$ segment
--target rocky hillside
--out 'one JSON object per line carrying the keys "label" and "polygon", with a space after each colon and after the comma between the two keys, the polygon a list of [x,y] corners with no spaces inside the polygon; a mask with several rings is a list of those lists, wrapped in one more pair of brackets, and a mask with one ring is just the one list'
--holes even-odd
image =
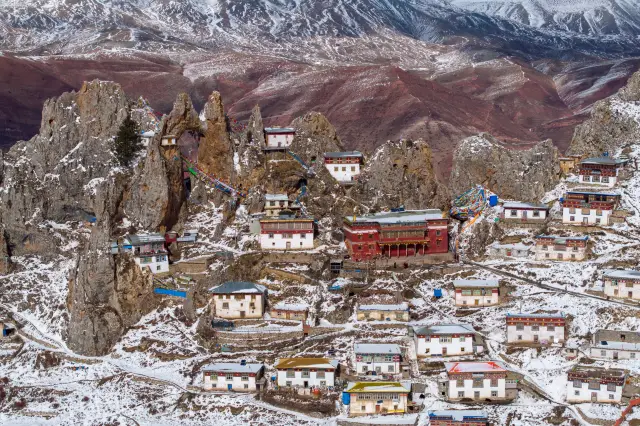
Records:
{"label": "rocky hillside", "polygon": [[591,156],[598,156],[606,152],[614,153],[618,149],[636,142],[640,139],[640,126],[638,126],[638,117],[640,117],[640,72],[636,72],[628,81],[626,85],[616,94],[595,104],[589,119],[581,125],[577,126],[568,152],[574,154],[587,154]]}

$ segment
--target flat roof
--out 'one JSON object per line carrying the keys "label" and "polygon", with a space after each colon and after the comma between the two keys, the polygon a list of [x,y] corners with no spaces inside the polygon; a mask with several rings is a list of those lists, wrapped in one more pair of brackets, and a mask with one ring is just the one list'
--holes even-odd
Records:
{"label": "flat roof", "polygon": [[619,197],[622,196],[618,193],[606,192],[602,192],[595,190],[593,191],[567,191],[566,194],[591,195],[595,195],[615,197]]}
{"label": "flat roof", "polygon": [[588,158],[584,160],[581,161],[581,164],[592,164],[611,165],[616,165],[618,162],[614,159],[610,157],[594,157],[592,158]]}
{"label": "flat roof", "polygon": [[548,210],[549,208],[547,205],[543,204],[529,203],[514,201],[503,202],[503,208],[516,209],[531,209]]}
{"label": "flat roof", "polygon": [[358,151],[348,151],[344,152],[330,152],[324,153],[324,157],[327,158],[335,158],[356,157],[363,157],[362,153]]}
{"label": "flat roof", "polygon": [[295,129],[293,128],[272,127],[268,127],[263,130],[268,134],[284,134],[295,133]]}
{"label": "flat roof", "polygon": [[144,131],[146,132],[142,132],[141,135],[143,137],[151,137],[155,136],[155,132],[153,131]]}
{"label": "flat roof", "polygon": [[560,318],[564,319],[565,318],[565,314],[564,313],[554,314],[545,314],[529,313],[531,314],[523,313],[507,313],[506,316],[508,318],[542,318],[540,319],[547,318]]}
{"label": "flat roof", "polygon": [[350,393],[364,393],[368,392],[385,393],[406,393],[410,392],[410,389],[406,388],[402,383],[398,382],[350,382],[346,388],[345,392]]}
{"label": "flat roof", "polygon": [[201,371],[206,371],[230,373],[256,373],[263,368],[263,364],[259,363],[244,364],[236,363],[211,363],[213,364],[208,364],[203,367]]}
{"label": "flat roof", "polygon": [[267,217],[260,219],[261,224],[262,223],[277,222],[313,222],[314,220],[315,219],[305,217],[283,216],[280,216],[276,217]]}
{"label": "flat roof", "polygon": [[621,369],[611,369],[596,367],[580,365],[576,365],[568,371],[571,373],[585,373],[590,378],[600,378],[613,377],[620,378],[626,376],[626,372]]}
{"label": "flat roof", "polygon": [[450,418],[454,421],[462,422],[466,419],[488,419],[486,412],[478,410],[439,410],[437,411],[429,411],[429,417],[439,417]]}
{"label": "flat roof", "polygon": [[249,282],[232,281],[226,282],[218,286],[211,288],[210,291],[212,294],[216,294],[249,293],[254,293],[258,294],[265,293],[266,287],[262,285]]}
{"label": "flat roof", "polygon": [[489,287],[493,288],[495,287],[499,287],[499,279],[457,279],[453,281],[454,287]]}
{"label": "flat roof", "polygon": [[267,194],[266,193],[265,198],[267,201],[288,201],[289,199],[288,195],[286,194]]}
{"label": "flat roof", "polygon": [[364,343],[356,343],[354,346],[354,352],[357,354],[401,354],[401,350],[398,344],[386,344]]}
{"label": "flat roof", "polygon": [[443,219],[443,212],[438,209],[429,209],[425,210],[410,210],[399,212],[385,212],[359,216],[355,216],[355,222],[353,216],[345,216],[345,220],[351,223],[415,223],[438,219]]}
{"label": "flat roof", "polygon": [[518,250],[529,250],[533,247],[523,244],[524,243],[505,244],[501,244],[496,242],[492,244],[488,247],[497,248],[511,249]]}
{"label": "flat roof", "polygon": [[446,371],[449,373],[480,372],[507,372],[507,370],[499,363],[495,361],[491,361],[487,362],[446,362],[444,363]]}
{"label": "flat roof", "polygon": [[125,238],[130,244],[135,245],[139,245],[156,242],[165,242],[165,236],[159,233],[152,233],[150,234],[131,234],[126,236]]}
{"label": "flat roof", "polygon": [[628,279],[640,280],[640,271],[630,270],[606,270],[602,276],[609,278]]}
{"label": "flat roof", "polygon": [[548,235],[539,235],[534,238],[539,239],[554,239],[554,243],[559,244],[566,244],[566,242],[571,241],[586,241],[590,238],[588,236],[578,237],[564,237]]}
{"label": "flat roof", "polygon": [[369,310],[392,311],[408,311],[409,308],[407,303],[403,303],[399,304],[381,304],[359,305],[358,308],[360,310]]}
{"label": "flat roof", "polygon": [[298,303],[296,304],[280,302],[275,305],[274,305],[272,309],[276,310],[295,311],[305,311],[309,309],[309,305],[305,303]]}
{"label": "flat roof", "polygon": [[414,331],[416,334],[433,335],[441,335],[469,333],[476,333],[472,326],[465,324],[442,324],[440,325],[435,325],[419,328],[414,327]]}
{"label": "flat roof", "polygon": [[278,359],[273,367],[277,369],[300,368],[321,368],[330,369],[337,368],[339,361],[326,358],[306,358],[303,357],[299,358],[288,358]]}

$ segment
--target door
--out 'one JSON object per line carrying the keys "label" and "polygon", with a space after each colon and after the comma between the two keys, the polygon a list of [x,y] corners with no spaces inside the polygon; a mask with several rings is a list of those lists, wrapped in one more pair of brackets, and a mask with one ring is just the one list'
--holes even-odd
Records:
{"label": "door", "polygon": [[448,348],[444,347],[442,349],[442,355],[445,356],[447,355],[447,349]]}
{"label": "door", "polygon": [[479,299],[475,299],[474,303],[476,306],[480,304],[479,301]]}
{"label": "door", "polygon": [[228,390],[231,391],[232,389],[232,384],[228,384],[227,387],[228,385]]}
{"label": "door", "polygon": [[591,401],[593,402],[597,402],[597,394],[596,392],[592,392],[591,395]]}
{"label": "door", "polygon": [[309,383],[308,381],[304,381],[303,384],[304,388],[308,388],[309,387]]}
{"label": "door", "polygon": [[553,336],[549,336],[549,341],[551,344],[554,343],[555,339],[555,337]]}
{"label": "door", "polygon": [[381,372],[381,368],[382,367],[379,366],[375,367],[376,374],[380,374],[382,371]]}
{"label": "door", "polygon": [[291,242],[286,242],[286,249],[291,249]]}
{"label": "door", "polygon": [[539,340],[539,336],[538,335],[534,335],[533,338],[533,340],[536,344]]}
{"label": "door", "polygon": [[614,360],[618,360],[618,352],[613,352],[613,358]]}
{"label": "door", "polygon": [[244,311],[240,311],[240,318],[245,318],[246,316],[246,312]]}
{"label": "door", "polygon": [[376,413],[380,413],[381,411],[381,405],[376,405],[375,407],[375,411]]}
{"label": "door", "polygon": [[628,294],[628,298],[633,298],[633,294],[632,291],[629,291]]}
{"label": "door", "polygon": [[589,219],[588,221],[588,217],[584,217],[586,218],[583,218],[583,223],[584,225],[588,225]]}

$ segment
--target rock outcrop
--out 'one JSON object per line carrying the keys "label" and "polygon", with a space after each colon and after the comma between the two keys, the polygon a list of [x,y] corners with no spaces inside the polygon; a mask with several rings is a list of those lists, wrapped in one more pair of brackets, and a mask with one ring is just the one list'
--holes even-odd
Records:
{"label": "rock outcrop", "polygon": [[560,172],[557,149],[550,140],[544,141],[527,150],[512,150],[504,148],[499,141],[486,133],[463,140],[455,151],[449,186],[454,197],[477,185],[481,185],[498,194],[501,198],[531,202],[539,201],[543,195],[558,184]]}
{"label": "rock outcrop", "polygon": [[294,120],[291,126],[297,131],[291,149],[308,164],[316,160],[321,166],[324,152],[344,151],[344,148],[338,136],[335,128],[323,114],[316,112],[311,112]]}
{"label": "rock outcrop", "polygon": [[198,164],[205,172],[223,179],[232,179],[234,171],[234,148],[231,142],[227,121],[221,96],[218,92],[213,92],[209,97],[207,102],[204,107],[203,115],[204,119],[204,135],[201,139],[198,154]]}
{"label": "rock outcrop", "polygon": [[616,153],[615,151],[629,144],[637,142],[640,138],[640,72],[636,72],[628,81],[626,86],[615,95],[607,99],[598,102],[593,106],[590,118],[575,129],[573,138],[567,154],[573,154],[591,156],[599,156],[606,152]]}

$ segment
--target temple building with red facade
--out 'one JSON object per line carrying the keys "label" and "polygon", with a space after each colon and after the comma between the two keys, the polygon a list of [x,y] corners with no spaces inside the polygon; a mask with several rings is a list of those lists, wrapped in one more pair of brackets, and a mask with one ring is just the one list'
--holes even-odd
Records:
{"label": "temple building with red facade", "polygon": [[343,230],[345,238],[345,243],[352,259],[356,261],[369,260],[377,258],[405,258],[447,253],[449,249],[448,232],[448,221],[440,209],[378,213],[369,215],[345,217]]}

